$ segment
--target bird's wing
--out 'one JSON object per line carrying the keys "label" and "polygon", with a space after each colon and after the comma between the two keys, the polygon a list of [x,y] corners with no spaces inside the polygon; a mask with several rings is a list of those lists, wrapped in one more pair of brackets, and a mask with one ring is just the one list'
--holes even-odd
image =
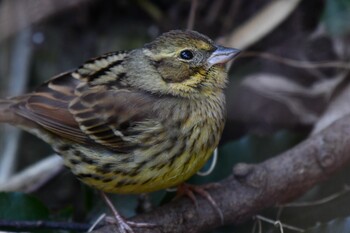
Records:
{"label": "bird's wing", "polygon": [[16,113],[38,124],[48,131],[67,139],[80,143],[85,143],[88,141],[88,137],[80,130],[78,125],[73,116],[69,111],[68,107],[70,102],[76,97],[74,91],[80,81],[72,77],[71,73],[68,72],[55,77],[42,85],[34,92],[27,95],[14,106]]}
{"label": "bird's wing", "polygon": [[125,76],[125,72],[120,65],[126,53],[114,53],[105,55],[87,62],[76,71],[60,75],[45,83],[23,101],[17,106],[19,114],[37,123],[47,130],[53,133],[69,140],[84,144],[96,143],[120,152],[126,152],[139,144],[140,142],[138,135],[142,129],[143,125],[149,123],[155,127],[161,123],[149,120],[156,118],[152,113],[152,105],[154,102],[154,96],[136,91],[131,91],[125,88],[118,87],[119,79]]}
{"label": "bird's wing", "polygon": [[156,118],[152,113],[152,106],[154,102],[153,98],[138,92],[134,92],[127,90],[104,90],[103,86],[89,91],[73,101],[69,108],[74,118],[78,123],[81,131],[87,135],[97,143],[116,151],[122,152],[126,152],[142,144],[140,136],[146,128],[145,124],[151,123],[152,127],[159,127],[159,122],[153,118]]}

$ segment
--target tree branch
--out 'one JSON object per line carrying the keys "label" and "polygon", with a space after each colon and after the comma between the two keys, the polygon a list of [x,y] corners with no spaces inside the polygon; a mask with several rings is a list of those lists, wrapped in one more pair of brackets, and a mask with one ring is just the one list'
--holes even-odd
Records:
{"label": "tree branch", "polygon": [[[233,174],[218,183],[221,187],[208,190],[224,214],[225,224],[239,224],[249,219],[263,209],[289,201],[301,195],[311,187],[324,180],[347,164],[350,160],[350,123],[350,115],[347,115],[334,123],[326,129],[306,140],[297,146],[276,157],[259,164],[239,164],[234,167]],[[151,212],[133,217],[132,221],[153,223],[160,226],[152,228],[133,229],[136,232],[152,233],[157,232],[167,233],[188,232],[205,232],[220,226],[220,218],[207,200],[198,197],[198,210],[188,198],[183,198],[175,202],[169,203]],[[110,232],[114,226],[106,226],[93,232],[95,233]]]}
{"label": "tree branch", "polygon": [[89,228],[89,225],[87,224],[71,222],[64,222],[42,221],[36,221],[6,220],[1,220],[0,218],[0,226],[3,228],[9,228],[23,231],[26,230],[50,229],[68,230],[77,231],[82,231],[86,232]]}

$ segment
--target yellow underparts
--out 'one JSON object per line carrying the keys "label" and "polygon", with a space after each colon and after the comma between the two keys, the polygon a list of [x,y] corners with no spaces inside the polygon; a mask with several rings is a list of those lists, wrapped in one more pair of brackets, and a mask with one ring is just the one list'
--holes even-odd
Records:
{"label": "yellow underparts", "polygon": [[[210,156],[215,148],[209,148],[205,151],[200,151],[199,153],[190,155],[186,152],[180,155],[170,166],[166,165],[162,167],[146,167],[138,172],[137,174],[128,174],[132,169],[124,174],[110,172],[108,173],[102,173],[96,169],[96,165],[89,165],[81,163],[82,164],[72,164],[69,159],[65,159],[65,163],[78,177],[82,181],[88,185],[100,190],[111,193],[131,194],[151,192],[179,185],[188,179],[202,167]],[[91,174],[91,177],[80,177],[79,174]],[[123,165],[130,168],[134,164],[126,164]]]}

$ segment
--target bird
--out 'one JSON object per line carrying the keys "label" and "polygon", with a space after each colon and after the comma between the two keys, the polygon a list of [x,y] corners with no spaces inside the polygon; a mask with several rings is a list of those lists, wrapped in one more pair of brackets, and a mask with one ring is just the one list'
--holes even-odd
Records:
{"label": "bird", "polygon": [[[110,52],[87,61],[78,68],[58,75],[48,80],[31,93],[0,100],[0,123],[8,123],[20,128],[38,137],[50,145],[63,159],[65,164],[80,181],[104,193],[135,194],[151,192],[176,186],[186,181],[204,165],[218,145],[225,123],[225,102],[224,89],[227,84],[227,72],[225,64],[239,55],[239,50],[218,45],[208,37],[198,32],[189,30],[173,30],[164,33],[142,47],[127,51]],[[132,231],[127,222],[117,215],[119,227],[122,232]]]}

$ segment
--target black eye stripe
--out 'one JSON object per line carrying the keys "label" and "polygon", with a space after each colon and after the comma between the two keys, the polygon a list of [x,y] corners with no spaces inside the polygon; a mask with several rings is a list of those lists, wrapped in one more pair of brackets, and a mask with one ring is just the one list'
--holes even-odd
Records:
{"label": "black eye stripe", "polygon": [[180,52],[180,57],[185,60],[191,60],[194,56],[192,52],[193,51],[188,50],[184,50]]}

